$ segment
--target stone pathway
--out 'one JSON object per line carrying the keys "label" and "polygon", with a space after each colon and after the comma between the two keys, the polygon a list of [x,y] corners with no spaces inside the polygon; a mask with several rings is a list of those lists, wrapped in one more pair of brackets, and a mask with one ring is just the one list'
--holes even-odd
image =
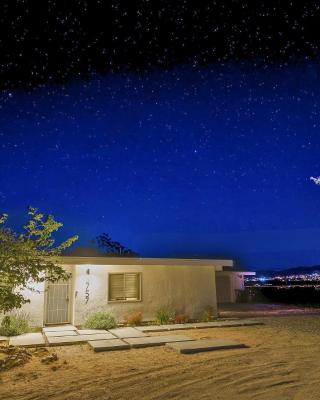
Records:
{"label": "stone pathway", "polygon": [[238,319],[234,320],[221,321],[205,322],[200,322],[180,324],[155,325],[145,326],[141,326],[134,328],[146,333],[153,332],[161,332],[173,330],[201,329],[210,328],[236,327],[244,326],[263,325],[263,322],[258,321],[254,320],[243,320]]}
{"label": "stone pathway", "polygon": [[115,336],[113,334],[106,332],[108,333],[101,333],[89,334],[81,335],[81,337],[85,339],[87,341],[106,340],[116,339],[115,338]]}
{"label": "stone pathway", "polygon": [[[193,329],[195,326],[191,323],[186,323],[182,324],[174,324],[160,325],[159,328],[162,331],[181,330]],[[155,329],[152,331],[156,332],[156,330]],[[141,331],[145,332],[147,331],[143,330]],[[156,328],[157,327],[152,327],[154,328]],[[146,328],[148,328],[147,326]]]}
{"label": "stone pathway", "polygon": [[104,333],[108,333],[108,331],[106,330],[90,329],[78,329],[76,330],[78,334],[89,335]]}
{"label": "stone pathway", "polygon": [[47,337],[47,342],[48,342],[50,346],[57,346],[74,344],[79,343],[84,343],[88,340],[81,335],[77,335],[75,336],[61,336],[51,337]]}
{"label": "stone pathway", "polygon": [[35,347],[44,346],[46,345],[45,339],[42,334],[43,333],[27,333],[22,335],[10,337],[9,340],[9,345],[12,346]]}
{"label": "stone pathway", "polygon": [[157,346],[164,345],[167,343],[176,342],[182,342],[191,341],[195,340],[187,336],[181,335],[163,335],[161,336],[155,336],[139,338],[128,338],[124,339],[125,342],[129,344],[132,348],[140,348]]}
{"label": "stone pathway", "polygon": [[96,352],[107,351],[122,350],[131,348],[129,344],[120,339],[113,339],[111,340],[90,341],[88,343],[91,348]]}
{"label": "stone pathway", "polygon": [[[181,352],[191,352],[206,351],[200,348],[210,349],[214,345],[222,350],[223,346],[216,341],[208,343],[206,340],[196,341],[188,336],[178,335],[148,336],[148,333],[157,332],[163,332],[175,330],[200,329],[207,328],[232,327],[257,325],[263,323],[253,320],[227,320],[202,323],[171,324],[155,326],[155,325],[135,327],[126,327],[107,330],[87,329],[78,329],[74,326],[69,324],[65,325],[44,327],[41,333],[30,333],[10,338],[0,337],[0,342],[9,341],[9,345],[16,346],[34,347],[41,346],[54,346],[69,345],[79,343],[88,343],[91,348],[95,351],[108,351],[112,350],[154,346],[180,342],[186,345],[182,345],[170,346]],[[231,345],[229,341],[223,341],[224,344],[228,343]]]}
{"label": "stone pathway", "polygon": [[143,337],[147,336],[146,334],[139,330],[135,328],[129,327],[123,327],[125,328],[110,329],[109,332],[117,337],[122,339],[129,338]]}
{"label": "stone pathway", "polygon": [[79,334],[75,331],[71,331],[72,330],[68,331],[60,331],[46,332],[44,333],[47,338],[52,337],[57,337],[72,336],[76,336]]}
{"label": "stone pathway", "polygon": [[184,342],[166,343],[166,346],[175,350],[182,354],[192,354],[201,352],[230,349],[243,348],[247,347],[244,344],[235,342],[230,340],[218,339],[209,339],[207,340],[199,340]]}
{"label": "stone pathway", "polygon": [[52,326],[45,327],[41,330],[45,333],[48,332],[52,332],[69,331],[75,331],[76,329],[76,327],[72,325],[68,324],[70,325],[66,325]]}

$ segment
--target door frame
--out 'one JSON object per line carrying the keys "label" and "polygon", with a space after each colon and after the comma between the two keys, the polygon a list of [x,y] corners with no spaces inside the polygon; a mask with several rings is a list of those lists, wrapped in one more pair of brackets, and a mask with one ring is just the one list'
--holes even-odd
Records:
{"label": "door frame", "polygon": [[68,288],[68,317],[68,321],[67,322],[57,323],[47,323],[47,312],[48,292],[48,285],[50,284],[54,284],[54,282],[45,282],[44,303],[44,311],[43,322],[43,326],[58,325],[72,324],[73,322],[73,295],[72,297],[73,291],[73,273],[72,275],[68,280],[67,278]]}

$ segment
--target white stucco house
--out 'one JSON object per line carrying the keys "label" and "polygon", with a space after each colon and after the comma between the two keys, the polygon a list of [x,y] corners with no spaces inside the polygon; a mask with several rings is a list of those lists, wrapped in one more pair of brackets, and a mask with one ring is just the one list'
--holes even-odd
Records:
{"label": "white stucco house", "polygon": [[[127,314],[134,311],[141,311],[145,320],[154,320],[155,312],[160,306],[167,305],[178,313],[183,313],[194,319],[198,318],[207,306],[211,306],[217,315],[217,304],[221,299],[225,302],[234,302],[236,298],[236,291],[243,283],[234,284],[234,279],[227,281],[224,276],[224,268],[228,269],[227,275],[232,277],[233,260],[214,259],[183,259],[120,257],[107,257],[92,249],[78,249],[61,258],[61,263],[67,271],[71,273],[71,278],[67,282],[45,283],[36,285],[37,292],[30,291],[24,295],[32,301],[23,307],[23,311],[29,314],[32,324],[38,326],[69,323],[81,325],[89,314],[93,312],[103,310],[113,314],[118,321],[122,321]],[[221,298],[217,298],[217,292]]]}

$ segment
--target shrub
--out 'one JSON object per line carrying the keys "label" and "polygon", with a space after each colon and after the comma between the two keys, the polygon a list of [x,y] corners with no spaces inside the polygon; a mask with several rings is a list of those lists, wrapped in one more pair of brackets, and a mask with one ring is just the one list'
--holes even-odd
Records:
{"label": "shrub", "polygon": [[183,313],[179,314],[176,314],[175,317],[175,322],[179,324],[183,324],[188,322],[189,321],[189,317],[185,314],[181,314]]}
{"label": "shrub", "polygon": [[0,336],[16,336],[30,331],[29,320],[27,315],[22,313],[15,313],[17,314],[12,314],[4,316],[1,321],[0,328]]}
{"label": "shrub", "polygon": [[161,306],[156,312],[156,319],[157,323],[162,324],[167,324],[174,318],[174,314],[171,309],[167,306]]}
{"label": "shrub", "polygon": [[202,311],[201,320],[203,322],[208,322],[213,321],[214,317],[213,318],[214,310],[212,306],[206,306],[203,312]]}
{"label": "shrub", "polygon": [[125,316],[125,323],[130,326],[136,326],[141,325],[141,323],[143,319],[143,313],[140,311],[135,311]]}
{"label": "shrub", "polygon": [[108,313],[101,311],[92,314],[87,318],[84,324],[84,327],[90,329],[111,329],[116,327],[116,322],[114,317]]}

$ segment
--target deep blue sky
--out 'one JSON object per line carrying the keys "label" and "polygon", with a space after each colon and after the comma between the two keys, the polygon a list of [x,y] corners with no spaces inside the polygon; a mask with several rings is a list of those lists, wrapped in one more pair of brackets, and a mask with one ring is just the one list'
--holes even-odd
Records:
{"label": "deep blue sky", "polygon": [[99,233],[106,232],[143,256],[222,256],[235,258],[240,265],[254,269],[320,264],[320,188],[308,180],[311,175],[320,175],[320,77],[316,63],[300,61],[286,65],[257,67],[253,62],[203,66],[188,65],[146,74],[122,73],[103,76],[95,75],[87,81],[75,80],[63,85],[45,85],[30,92],[19,90],[3,91],[0,100],[0,211],[9,213],[11,224],[16,228],[24,222],[26,206],[30,204],[64,222],[63,235],[80,234],[79,244],[84,245]]}

